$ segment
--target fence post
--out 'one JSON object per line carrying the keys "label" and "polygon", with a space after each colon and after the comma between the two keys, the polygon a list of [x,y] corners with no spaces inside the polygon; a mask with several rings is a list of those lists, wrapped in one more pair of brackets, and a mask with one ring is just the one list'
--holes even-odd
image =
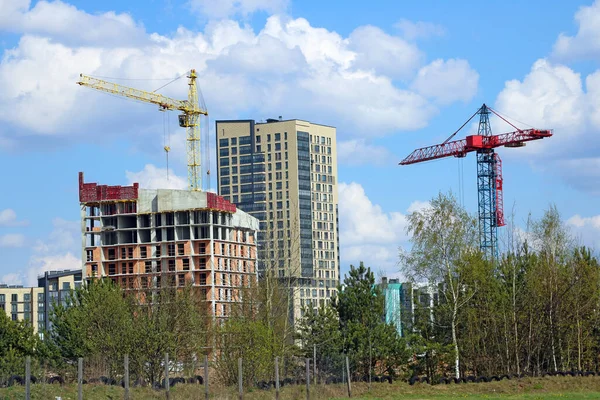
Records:
{"label": "fence post", "polygon": [[166,399],[169,400],[170,398],[170,391],[169,372],[169,357],[168,353],[165,353],[165,357],[164,361],[165,365],[165,383],[166,395]]}
{"label": "fence post", "polygon": [[276,400],[279,400],[279,395],[280,395],[279,391],[280,391],[279,372],[279,357],[275,357],[275,375],[276,395]]}
{"label": "fence post", "polygon": [[83,398],[82,392],[83,376],[83,358],[79,357],[78,360],[78,376],[77,380],[78,384],[78,400],[82,400]]}
{"label": "fence post", "polygon": [[351,390],[351,380],[350,373],[348,356],[345,357],[346,365],[347,380],[348,396],[351,397],[352,397]]}
{"label": "fence post", "polygon": [[128,354],[124,354],[124,384],[125,394],[124,396],[125,400],[129,400],[129,387],[130,383],[129,372],[129,358]]}
{"label": "fence post", "polygon": [[243,400],[243,377],[242,362],[242,358],[238,358],[238,371],[239,391],[239,399],[242,400]]}
{"label": "fence post", "polygon": [[204,362],[204,375],[205,395],[205,399],[208,400],[209,398],[209,384],[208,365],[208,355],[205,355]]}
{"label": "fence post", "polygon": [[314,344],[313,349],[313,370],[314,384],[316,385],[318,384],[317,375],[317,362],[316,357],[317,355],[316,344]]}
{"label": "fence post", "polygon": [[309,400],[310,400],[310,359],[308,358],[305,359],[306,365],[306,399]]}
{"label": "fence post", "polygon": [[31,400],[31,386],[30,388],[31,382],[31,357],[27,355],[26,360],[26,374],[25,379],[26,391],[25,396],[27,400]]}

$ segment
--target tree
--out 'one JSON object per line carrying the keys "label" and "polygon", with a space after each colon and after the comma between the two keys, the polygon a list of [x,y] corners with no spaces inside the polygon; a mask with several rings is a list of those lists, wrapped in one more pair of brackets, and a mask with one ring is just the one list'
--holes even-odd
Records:
{"label": "tree", "polygon": [[477,245],[477,229],[476,220],[460,207],[452,195],[445,196],[440,193],[437,197],[431,200],[429,207],[414,212],[409,215],[407,232],[412,235],[411,239],[412,247],[410,252],[401,251],[400,255],[402,268],[405,275],[413,281],[425,280],[431,285],[441,284],[441,293],[448,308],[454,354],[455,376],[460,378],[460,357],[458,324],[459,312],[473,297],[474,289],[464,284],[468,268],[473,261],[482,258]]}
{"label": "tree", "polygon": [[140,301],[135,305],[133,317],[134,331],[132,339],[133,345],[130,359],[133,367],[132,372],[150,382],[158,382],[163,378],[165,353],[169,353],[170,360],[183,364],[185,371],[188,375],[193,375],[198,356],[209,352],[207,348],[210,341],[208,316],[206,312],[206,306],[196,297],[193,287],[187,286],[183,288],[163,288],[152,293],[148,293],[146,297],[153,296],[153,302],[149,303]]}
{"label": "tree", "polygon": [[131,299],[125,298],[120,288],[109,279],[96,279],[85,286],[73,291],[66,304],[56,304],[51,319],[52,325],[51,340],[57,347],[62,357],[73,362],[79,357],[96,358],[111,377],[123,369],[123,355],[131,353],[133,346],[133,304]]}
{"label": "tree", "polygon": [[298,326],[298,338],[304,351],[304,356],[308,358],[313,358],[313,352],[316,345],[316,365],[321,376],[332,373],[337,376],[344,366],[342,352],[342,335],[337,311],[330,305],[319,307],[316,311],[312,308],[304,308],[304,316],[301,320]]}
{"label": "tree", "polygon": [[0,341],[0,377],[9,376],[13,374],[23,374],[25,369],[25,356],[32,356],[36,354],[40,344],[39,339],[30,324],[26,321],[11,321],[3,310],[0,310]]}
{"label": "tree", "polygon": [[398,336],[395,327],[384,322],[384,297],[379,287],[375,286],[374,273],[361,262],[357,269],[351,264],[349,273],[344,278],[343,285],[338,287],[338,297],[333,300],[333,307],[338,315],[343,341],[343,351],[352,359],[353,369],[362,375],[371,377],[373,367],[385,361],[394,349]]}

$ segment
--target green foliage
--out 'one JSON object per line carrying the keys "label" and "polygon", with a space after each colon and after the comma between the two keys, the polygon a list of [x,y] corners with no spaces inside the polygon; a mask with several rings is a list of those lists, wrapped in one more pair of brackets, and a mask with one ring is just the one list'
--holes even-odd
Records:
{"label": "green foliage", "polygon": [[191,289],[166,289],[146,294],[150,302],[130,296],[125,296],[122,290],[110,280],[93,280],[87,285],[73,292],[68,303],[64,305],[56,305],[51,319],[53,326],[48,349],[49,353],[55,348],[58,355],[58,364],[62,360],[72,364],[80,357],[84,357],[93,364],[98,362],[102,369],[97,375],[107,374],[112,377],[122,373],[124,354],[130,355],[130,369],[132,377],[141,377],[150,382],[160,381],[164,370],[161,364],[167,351],[170,355],[170,359],[186,363],[189,374],[196,356],[203,353],[207,338],[207,328],[202,306],[197,302]]}
{"label": "green foliage", "polygon": [[9,319],[5,312],[0,312],[0,377],[7,377],[13,374],[23,374],[25,367],[25,356],[34,356],[37,354],[40,342],[32,327],[25,321],[13,321]]}
{"label": "green foliage", "polygon": [[336,375],[342,370],[345,355],[349,357],[352,371],[357,375],[364,376],[380,372],[393,373],[398,362],[405,354],[405,347],[398,337],[395,327],[386,324],[383,318],[384,312],[384,298],[380,288],[376,286],[373,272],[361,262],[358,267],[350,266],[350,270],[343,283],[338,289],[338,297],[329,305],[316,310],[306,309],[299,327],[299,335],[306,357],[312,358],[314,345],[317,345],[317,362],[321,369],[325,369]]}

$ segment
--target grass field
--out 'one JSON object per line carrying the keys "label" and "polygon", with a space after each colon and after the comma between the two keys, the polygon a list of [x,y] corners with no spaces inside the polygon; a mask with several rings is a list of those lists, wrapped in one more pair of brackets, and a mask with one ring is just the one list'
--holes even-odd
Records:
{"label": "grass field", "polygon": [[[549,377],[545,378],[528,378],[500,382],[441,385],[432,386],[423,384],[410,386],[406,383],[398,382],[391,385],[386,383],[374,383],[370,391],[366,383],[356,383],[352,385],[353,398],[378,399],[446,399],[450,400],[459,399],[562,399],[566,400],[593,399],[600,399],[600,377]],[[60,396],[62,400],[77,400],[77,385],[32,385],[32,399],[54,399]],[[87,400],[114,399],[124,399],[124,392],[123,388],[99,385],[84,385],[83,398]],[[341,385],[311,386],[310,399],[324,399],[347,398],[346,386]],[[200,385],[180,385],[171,389],[171,399],[204,399],[204,387]],[[157,391],[147,388],[132,388],[130,399],[166,399],[164,391]],[[306,400],[305,388],[299,386],[282,387],[280,400]],[[212,387],[210,399],[238,399],[237,389]],[[249,389],[244,394],[244,400],[275,399],[275,390],[268,391]],[[24,399],[24,387],[0,388],[0,400],[9,399]]]}

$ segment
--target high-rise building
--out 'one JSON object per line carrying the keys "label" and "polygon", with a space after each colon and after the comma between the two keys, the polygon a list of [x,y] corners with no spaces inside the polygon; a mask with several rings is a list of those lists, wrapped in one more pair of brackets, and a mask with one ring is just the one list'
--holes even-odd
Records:
{"label": "high-rise building", "polygon": [[280,118],[259,122],[252,120],[216,120],[216,133],[218,161],[218,186],[219,194],[260,220],[259,247],[259,274],[269,271],[289,283],[293,294],[292,319],[298,319],[304,306],[315,308],[328,302],[335,295],[340,273],[339,252],[337,170],[336,147],[336,128],[295,119],[285,121]]}
{"label": "high-rise building", "polygon": [[142,296],[164,287],[180,287],[191,285],[210,306],[210,313],[216,317],[226,317],[231,313],[232,305],[240,299],[241,289],[249,286],[256,281],[256,250],[255,237],[259,221],[214,193],[184,190],[140,189],[136,183],[131,186],[110,186],[85,183],[81,172],[79,178],[79,195],[82,208],[81,216],[83,239],[83,269],[84,279],[95,277],[108,277],[127,291],[131,291]]}

